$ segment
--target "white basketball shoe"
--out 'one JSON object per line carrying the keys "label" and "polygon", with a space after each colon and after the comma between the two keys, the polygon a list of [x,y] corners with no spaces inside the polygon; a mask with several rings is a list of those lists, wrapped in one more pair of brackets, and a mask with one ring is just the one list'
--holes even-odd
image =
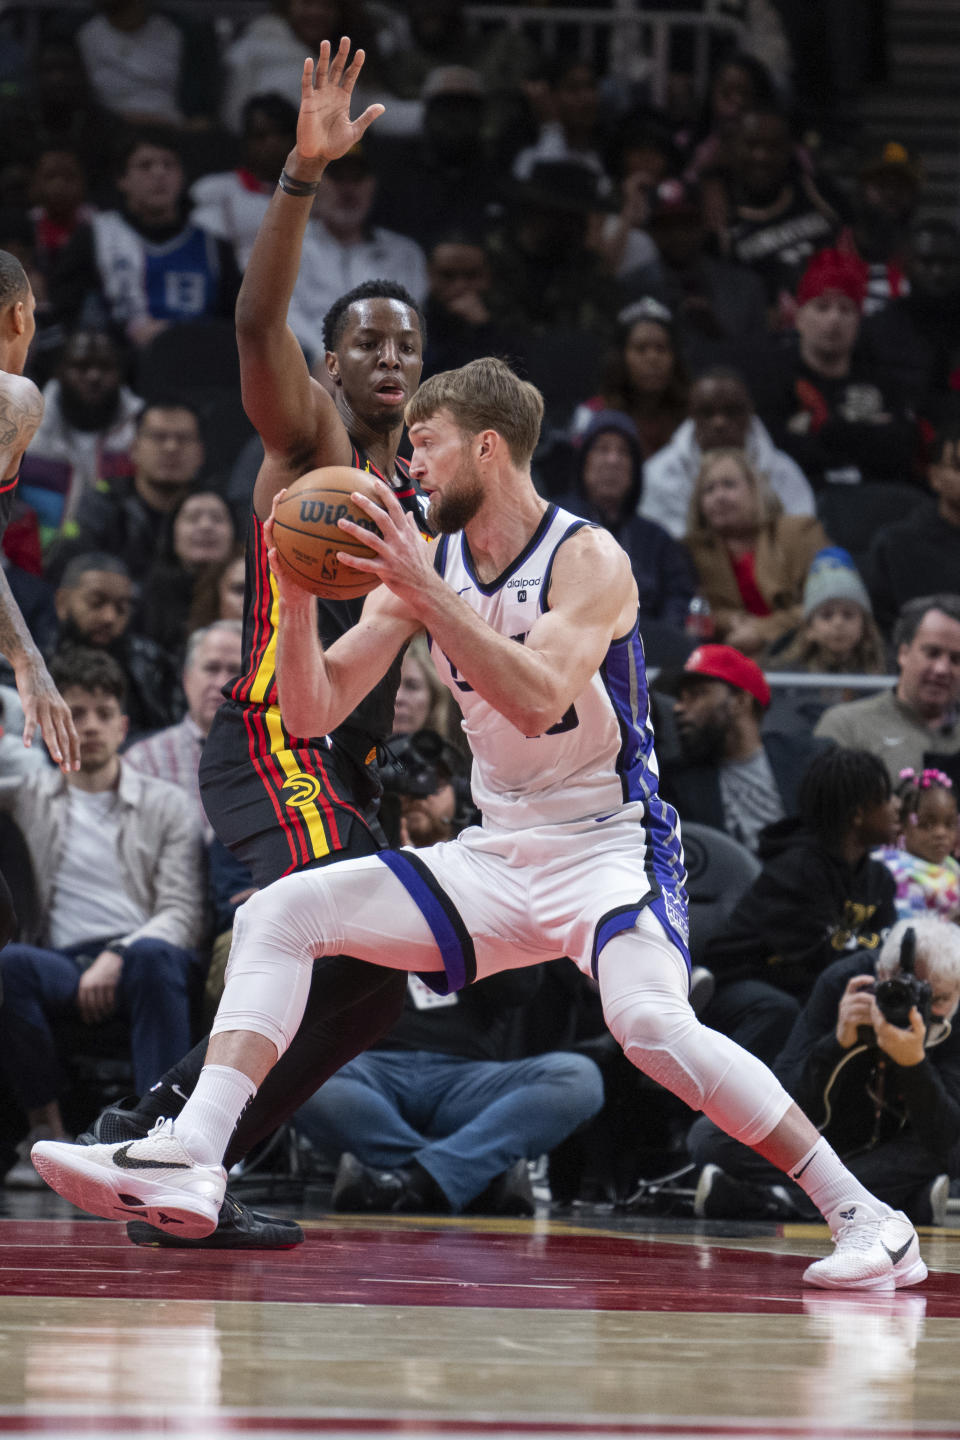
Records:
{"label": "white basketball shoe", "polygon": [[201,1238],[215,1231],[226,1185],[226,1173],[222,1166],[198,1163],[177,1138],[172,1120],[162,1120],[143,1138],[112,1144],[86,1145],[42,1140],[34,1145],[30,1155],[36,1170],[51,1188],[79,1208],[108,1219],[139,1220],[184,1238]]}
{"label": "white basketball shoe", "polygon": [[848,1209],[840,1212],[843,1222],[834,1237],[835,1245],[832,1254],[810,1265],[802,1275],[805,1282],[822,1288],[890,1290],[919,1283],[926,1279],[928,1270],[920,1256],[918,1237],[912,1224],[903,1212],[888,1210],[879,1215],[860,1204],[851,1204]]}

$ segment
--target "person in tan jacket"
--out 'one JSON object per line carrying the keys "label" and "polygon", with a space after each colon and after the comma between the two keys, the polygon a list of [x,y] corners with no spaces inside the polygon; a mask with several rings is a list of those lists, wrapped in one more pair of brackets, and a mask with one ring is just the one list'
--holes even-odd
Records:
{"label": "person in tan jacket", "polygon": [[[138,1094],[148,1088],[191,1044],[191,1003],[204,978],[196,948],[202,939],[204,875],[200,825],[194,802],[176,785],[136,772],[118,755],[127,731],[122,670],[106,653],[77,647],[54,659],[50,670],[70,710],[80,738],[80,769],[65,776],[51,766],[0,791],[0,804],[10,810],[27,844],[36,888],[35,912],[22,926],[21,938],[0,952],[4,1002],[0,1007],[0,1073],[26,1114],[31,1136],[64,1134],[60,1102],[64,1095],[55,1028],[70,1015],[89,1026],[119,1013],[129,1028],[131,1057]],[[21,1159],[3,1181],[8,1187],[29,1183],[29,1138],[18,1149]]]}
{"label": "person in tan jacket", "polygon": [[700,588],[713,613],[716,638],[753,657],[761,656],[777,638],[796,627],[802,619],[803,585],[815,554],[830,543],[819,521],[811,515],[784,515],[778,500],[741,450],[717,449],[705,454],[689,506],[686,543],[698,575]]}

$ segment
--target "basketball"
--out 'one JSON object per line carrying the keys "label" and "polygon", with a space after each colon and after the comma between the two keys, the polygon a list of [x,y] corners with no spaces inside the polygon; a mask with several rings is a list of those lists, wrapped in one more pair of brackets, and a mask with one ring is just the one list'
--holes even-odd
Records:
{"label": "basketball", "polygon": [[374,478],[366,472],[345,466],[332,466],[314,470],[302,476],[288,488],[275,510],[273,535],[275,548],[300,585],[322,598],[340,600],[358,598],[368,593],[380,583],[377,577],[353,570],[339,561],[338,552],[370,558],[374,552],[338,527],[338,520],[343,517],[380,534],[370,517],[351,501],[351,492],[358,491],[375,499]]}

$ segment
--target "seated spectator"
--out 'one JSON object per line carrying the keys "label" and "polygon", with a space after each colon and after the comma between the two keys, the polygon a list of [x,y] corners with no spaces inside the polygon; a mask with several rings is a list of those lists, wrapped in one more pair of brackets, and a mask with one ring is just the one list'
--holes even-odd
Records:
{"label": "seated spectator", "polygon": [[[202,58],[198,55],[198,34],[194,25],[188,35],[177,22],[158,12],[151,0],[96,0],[97,14],[80,25],[76,38],[97,100],[129,125],[154,124],[181,126],[187,121],[213,118],[217,88],[209,61],[217,59],[207,48]],[[204,63],[205,86],[191,79],[191,69]]]}
{"label": "seated spectator", "polygon": [[19,1149],[20,1160],[5,1183],[37,1185],[30,1177],[29,1147],[36,1138],[65,1135],[60,1103],[66,1092],[53,1031],[57,1021],[71,1015],[90,1026],[119,1013],[127,1020],[136,1091],[142,1093],[190,1046],[190,1000],[202,977],[196,947],[200,941],[202,886],[200,830],[193,807],[175,786],[130,771],[118,754],[127,732],[123,675],[105,654],[78,649],[52,664],[52,676],[73,714],[82,745],[80,770],[65,776],[55,768],[22,778],[2,796],[28,843],[38,892],[38,930],[0,953],[4,1003],[0,1008],[0,1065],[8,1085],[26,1111],[30,1132]]}
{"label": "seated spectator", "polygon": [[795,812],[799,780],[819,747],[803,732],[762,731],[761,722],[770,702],[770,689],[758,665],[727,645],[699,645],[688,658],[680,674],[659,683],[661,689],[671,689],[675,695],[674,715],[680,746],[680,758],[662,760],[660,793],[685,818],[723,831],[755,853],[764,827]]}
{"label": "seated spectator", "polygon": [[960,370],[960,229],[949,219],[931,216],[916,220],[909,233],[903,260],[907,283],[906,291],[863,324],[863,351],[885,393],[897,395],[934,429],[956,414],[957,375]]}
{"label": "seated spectator", "polygon": [[894,784],[906,767],[918,772],[931,767],[952,768],[960,751],[960,594],[942,593],[915,598],[902,607],[892,635],[900,677],[895,688],[867,698],[836,705],[827,710],[817,724],[815,735],[842,745],[870,750],[884,761]]}
{"label": "seated spectator", "polygon": [[796,459],[816,491],[832,483],[852,484],[883,480],[910,482],[914,468],[915,428],[893,393],[881,389],[874,368],[855,351],[867,281],[866,266],[856,257],[837,250],[819,251],[808,263],[797,290],[796,338],[786,341],[778,361],[776,389],[770,381],[770,399],[764,409],[778,443]]}
{"label": "seated spectator", "polygon": [[644,297],[619,312],[614,341],[606,359],[600,393],[578,406],[571,423],[571,432],[574,437],[586,431],[597,411],[619,411],[628,416],[638,431],[643,459],[647,459],[667,445],[687,415],[688,381],[685,364],[678,351],[672,316],[657,300]]}
{"label": "seated spectator", "polygon": [[767,669],[802,671],[817,674],[841,673],[845,674],[882,675],[887,673],[884,644],[872,613],[869,594],[848,552],[838,547],[828,546],[815,555],[808,572],[803,592],[803,619],[795,634],[767,660]]}
{"label": "seated spectator", "polygon": [[857,251],[868,267],[867,293],[864,305],[864,316],[868,317],[884,309],[892,300],[900,298],[910,290],[904,267],[910,228],[921,192],[921,174],[919,166],[902,145],[896,142],[887,142],[881,149],[870,154],[859,171],[854,204],[855,209],[852,232]]}
{"label": "seated spectator", "polygon": [[[862,1184],[886,1204],[905,1210],[917,1224],[944,1224],[950,1176],[957,1174],[957,1147],[960,1142],[960,1028],[952,1024],[960,999],[960,931],[932,918],[897,923],[878,952],[862,952],[837,960],[821,975],[774,1068],[781,1081]],[[696,1214],[713,1218],[800,1215],[815,1218],[802,1191],[745,1146],[730,1140],[702,1116],[693,1126],[687,1141],[691,1156],[703,1166],[694,1206]],[[905,1025],[885,1020],[874,995],[875,983],[901,976],[901,945],[910,927],[916,935],[916,975],[933,988],[929,1023],[914,1006]]]}
{"label": "seated spectator", "polygon": [[918,773],[906,768],[895,790],[899,803],[898,843],[874,851],[874,858],[884,863],[895,879],[898,919],[929,916],[952,922],[960,921],[960,867],[953,855],[958,839],[958,809],[952,780],[940,770],[926,769]]}
{"label": "seated spectator", "polygon": [[510,193],[504,221],[489,237],[489,251],[493,275],[492,304],[511,330],[528,330],[536,334],[562,329],[604,339],[611,335],[620,293],[604,262],[587,242],[591,217],[602,212],[605,206],[596,172],[573,160],[538,160],[525,181],[516,183]]}
{"label": "seated spectator", "polygon": [[93,552],[75,557],[67,564],[54,598],[60,628],[53,653],[54,659],[79,647],[106,652],[123,673],[126,690],[126,714],[132,734],[138,734],[172,725],[182,712],[180,687],[173,659],[148,638],[131,632],[128,628],[136,593],[127,565],[116,556]]}
{"label": "seated spectator", "polygon": [[531,179],[537,166],[543,162],[562,162],[581,165],[592,173],[596,180],[599,194],[607,197],[613,190],[605,168],[599,117],[599,97],[596,73],[592,63],[562,47],[557,54],[542,63],[538,96],[541,121],[540,132],[534,144],[521,150],[514,160],[513,173],[518,180],[527,181]]}
{"label": "seated spectator", "polygon": [[788,455],[775,448],[768,432],[754,411],[750,392],[743,378],[734,371],[718,367],[699,377],[691,388],[689,399],[690,417],[680,425],[668,445],[645,463],[641,513],[664,526],[677,539],[684,538],[690,501],[705,451],[723,448],[742,449],[755,470],[763,476],[788,515],[813,515],[816,508],[813,493],[802,471]]}
{"label": "seated spectator", "polygon": [[563,508],[609,530],[629,556],[638,589],[640,622],[648,618],[683,627],[696,584],[690,561],[683,547],[660,526],[636,513],[642,485],[642,454],[638,430],[629,416],[613,410],[601,410],[593,415],[578,444],[578,474],[574,491],[557,501]]}
{"label": "seated spectator", "polygon": [[686,541],[701,592],[711,607],[716,637],[752,656],[762,655],[777,638],[794,629],[802,617],[802,592],[814,555],[829,543],[816,517],[783,514],[778,500],[742,450],[722,449],[706,452],[690,503]]}
{"label": "seated spectator", "polygon": [[122,381],[121,354],[114,339],[105,331],[78,329],[68,336],[54,377],[44,388],[44,416],[21,466],[20,496],[37,512],[41,544],[47,549],[58,537],[73,532],[79,505],[98,483],[132,476],[136,419],[144,404]]}
{"label": "seated spectator", "polygon": [[673,314],[678,344],[690,373],[699,374],[718,364],[744,363],[767,338],[766,300],[762,283],[751,270],[707,252],[708,232],[702,193],[692,184],[668,177],[651,192],[648,234],[655,248],[652,256],[642,265],[619,276],[626,297],[650,296],[661,302]]}
{"label": "seated spectator", "polygon": [[48,281],[58,255],[80,224],[89,223],[96,211],[86,202],[86,172],[78,151],[61,143],[48,143],[38,152],[30,195],[31,203],[30,217],[35,229],[37,262]]}
{"label": "seated spectator", "polygon": [[[617,185],[620,199],[620,210],[605,217],[597,241],[597,246],[612,273],[622,280],[656,261],[657,249],[648,227],[651,217],[651,201],[659,186],[676,169],[679,159],[667,126],[645,112],[638,112],[621,119],[611,144],[607,168]],[[650,292],[641,286],[635,291],[639,297]]]}
{"label": "seated spectator", "polygon": [[942,427],[931,447],[927,478],[936,501],[918,495],[916,506],[904,518],[880,527],[873,537],[864,568],[878,622],[888,635],[903,604],[919,595],[960,589],[960,423],[955,419]]}
{"label": "seated spectator", "polygon": [[296,137],[297,109],[292,102],[276,93],[252,95],[244,106],[242,116],[243,162],[234,170],[202,175],[191,185],[192,223],[232,245],[239,267],[245,271],[259,227],[276,187],[279,176]]}
{"label": "seated spectator", "polygon": [[213,568],[224,565],[233,553],[238,539],[233,514],[222,496],[215,491],[198,488],[189,492],[166,519],[158,544],[156,557],[142,582],[139,600],[131,625],[137,632],[150,638],[171,655],[180,656],[186,644],[192,603],[197,583]]}
{"label": "seated spectator", "polygon": [[764,284],[769,311],[775,322],[783,323],[793,310],[793,297],[803,269],[813,252],[835,243],[843,224],[833,198],[824,193],[823,185],[798,163],[790,123],[784,114],[774,106],[757,103],[741,112],[731,152],[731,169],[726,191],[726,218],[720,234],[721,254],[754,271]]}
{"label": "seated spectator", "polygon": [[99,479],[95,487],[85,493],[76,509],[74,537],[59,543],[51,554],[47,570],[55,575],[67,556],[92,550],[104,550],[125,560],[133,574],[146,574],[157,555],[159,537],[167,520],[194,486],[205,460],[199,415],[188,402],[175,397],[153,400],[140,410],[130,454],[133,468],[132,478]]}
{"label": "seated spectator", "polygon": [[493,354],[513,360],[522,354],[522,340],[508,331],[491,309],[492,276],[485,245],[469,233],[451,231],[438,240],[429,253],[427,267],[429,287],[423,309],[426,322],[426,341],[422,377],[461,366],[481,354]]}
{"label": "seated spectator", "polygon": [[133,132],[120,154],[116,184],[122,198],[122,209],[103,211],[78,228],[61,252],[50,284],[51,299],[68,324],[93,323],[113,325],[136,346],[143,346],[171,324],[213,316],[232,317],[241,278],[232,247],[187,219],[186,181],[177,143],[165,132]]}
{"label": "seated spectator", "polygon": [[426,77],[421,95],[423,111],[422,127],[410,138],[382,134],[379,122],[370,133],[370,153],[379,178],[371,216],[372,222],[394,227],[402,215],[404,229],[428,251],[443,235],[458,231],[482,236],[504,191],[503,169],[493,162],[486,127],[487,101],[485,85],[477,71],[459,64],[437,67]]}
{"label": "seated spectator", "polygon": [[364,143],[359,141],[345,156],[325,166],[323,184],[316,195],[302,250],[298,282],[289,318],[292,330],[312,357],[322,359],[324,353],[323,320],[335,300],[363,282],[375,279],[392,281],[404,287],[420,304],[427,292],[426,258],[420,245],[409,236],[368,223],[378,181]]}
{"label": "seated spectator", "polygon": [[714,69],[700,119],[692,133],[679,137],[687,156],[684,178],[693,181],[724,177],[727,181],[732,173],[741,117],[745,111],[759,105],[770,106],[775,104],[777,95],[769,70],[754,56],[743,51],[723,55]]}
{"label": "seated spectator", "polygon": [[359,114],[373,101],[386,101],[389,107],[378,123],[393,133],[411,134],[419,127],[421,112],[419,103],[400,99],[390,94],[389,65],[381,58],[384,46],[393,51],[403,38],[403,19],[380,5],[372,8],[362,0],[326,0],[278,0],[267,13],[256,15],[226,50],[223,60],[225,80],[222,118],[228,129],[239,133],[244,105],[252,95],[273,92],[294,100],[298,99],[305,55],[316,56],[324,39],[336,50],[342,36],[348,32],[354,48],[365,50],[364,74],[354,92],[354,113]]}
{"label": "seated spectator", "polygon": [[[507,972],[472,986],[454,997],[437,995],[416,976],[409,977],[404,1011],[398,1024],[377,1046],[348,1063],[296,1112],[293,1124],[319,1148],[342,1156],[330,1202],[333,1211],[478,1211],[530,1215],[535,1211],[525,1160],[547,1153],[602,1108],[603,1082],[594,1061],[574,1053],[548,1053],[525,1059],[512,1059],[510,1040],[518,1010],[532,1000],[542,977],[536,970]],[[401,842],[420,847],[451,838],[458,828],[454,776],[442,760],[425,774],[414,755],[390,782],[399,791]]]}
{"label": "seated spectator", "polygon": [[242,625],[237,619],[216,622],[191,634],[184,659],[181,683],[188,710],[179,723],[156,732],[131,745],[124,753],[124,762],[136,771],[177,785],[191,797],[207,846],[213,840],[213,831],[201,803],[198,776],[199,763],[204,741],[223,698],[224,686],[236,678],[241,669]]}
{"label": "seated spectator", "polygon": [[244,541],[238,541],[227,560],[221,564],[208,567],[196,580],[188,623],[188,634],[221,620],[242,620],[246,570]]}
{"label": "seated spectator", "polygon": [[435,731],[446,739],[451,739],[451,726],[455,724],[449,691],[441,682],[431,659],[425,637],[417,635],[404,652],[395,704],[392,734],[397,735],[409,735],[424,729]]}
{"label": "seated spectator", "polygon": [[703,1016],[705,1023],[731,1036],[769,1064],[787,1041],[789,1032],[818,975],[844,951],[876,949],[896,917],[893,880],[883,865],[869,856],[874,847],[890,841],[896,831],[896,809],[884,765],[867,752],[834,748],[812,760],[801,780],[794,813],[765,828],[758,839],[762,871],[736,906],[721,932],[706,942],[704,964],[714,976],[716,990]]}
{"label": "seated spectator", "polygon": [[46,144],[70,148],[76,147],[88,178],[92,200],[99,204],[108,198],[110,183],[110,159],[117,136],[116,117],[98,103],[92,92],[85,64],[75,38],[64,33],[60,26],[41,35],[27,82],[26,94],[19,93],[0,99],[0,127],[7,138],[11,156],[21,156],[28,160],[31,172],[37,138],[42,136]]}

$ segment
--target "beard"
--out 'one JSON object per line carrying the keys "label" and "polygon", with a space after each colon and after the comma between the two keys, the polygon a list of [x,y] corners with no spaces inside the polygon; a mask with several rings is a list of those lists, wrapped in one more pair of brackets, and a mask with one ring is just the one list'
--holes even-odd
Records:
{"label": "beard", "polygon": [[689,763],[717,765],[723,759],[728,726],[721,721],[709,721],[694,728],[678,729],[678,733],[683,759]]}
{"label": "beard", "polygon": [[463,459],[452,481],[443,493],[437,493],[431,497],[429,512],[430,524],[441,534],[451,534],[461,530],[475,517],[483,501],[484,493],[482,482],[472,469],[468,462]]}

